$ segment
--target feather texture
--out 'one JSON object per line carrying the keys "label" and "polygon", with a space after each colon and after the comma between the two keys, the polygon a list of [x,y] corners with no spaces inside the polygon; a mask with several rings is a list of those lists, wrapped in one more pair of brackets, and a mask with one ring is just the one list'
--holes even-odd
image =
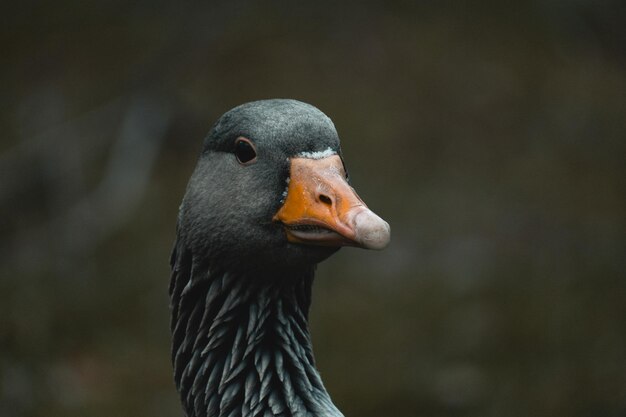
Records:
{"label": "feather texture", "polygon": [[343,416],[333,404],[322,383],[314,364],[307,320],[314,268],[310,267],[289,276],[253,276],[209,267],[208,263],[196,262],[191,253],[178,242],[172,254],[172,270],[170,290],[172,317],[171,327],[173,338],[172,358],[174,366],[175,382],[188,417],[232,417],[291,416],[295,417],[318,416],[338,417]]}

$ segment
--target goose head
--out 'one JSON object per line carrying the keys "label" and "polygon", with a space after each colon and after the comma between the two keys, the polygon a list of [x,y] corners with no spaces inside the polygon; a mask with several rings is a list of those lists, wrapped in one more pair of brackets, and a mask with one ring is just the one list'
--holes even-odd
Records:
{"label": "goose head", "polygon": [[179,235],[194,254],[201,254],[231,269],[288,269],[319,263],[343,246],[353,246],[371,249],[381,249],[389,242],[390,226],[367,207],[350,185],[342,157],[338,135],[331,120],[317,108],[298,101],[277,99],[252,102],[239,106],[226,113],[215,123],[205,141],[196,167],[191,177],[179,214]]}

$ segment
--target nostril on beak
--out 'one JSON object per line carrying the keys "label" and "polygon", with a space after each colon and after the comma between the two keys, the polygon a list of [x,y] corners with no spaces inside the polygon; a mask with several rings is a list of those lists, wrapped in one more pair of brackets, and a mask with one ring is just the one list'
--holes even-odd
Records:
{"label": "nostril on beak", "polygon": [[323,203],[327,205],[332,206],[332,199],[328,196],[324,194],[320,194],[319,196],[319,200]]}

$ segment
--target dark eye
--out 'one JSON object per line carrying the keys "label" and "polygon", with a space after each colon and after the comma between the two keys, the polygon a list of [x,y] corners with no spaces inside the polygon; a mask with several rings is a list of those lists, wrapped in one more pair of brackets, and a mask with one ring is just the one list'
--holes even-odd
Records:
{"label": "dark eye", "polygon": [[244,138],[238,138],[235,143],[235,155],[239,163],[243,164],[247,164],[253,162],[256,158],[256,151],[252,143],[248,139]]}

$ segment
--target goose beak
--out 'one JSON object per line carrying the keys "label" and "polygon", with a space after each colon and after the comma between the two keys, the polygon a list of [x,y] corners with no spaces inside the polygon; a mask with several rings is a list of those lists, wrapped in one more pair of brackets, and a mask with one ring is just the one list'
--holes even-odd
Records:
{"label": "goose beak", "polygon": [[301,157],[291,158],[290,179],[284,203],[272,219],[283,224],[288,241],[294,243],[327,246],[354,246],[369,249],[382,249],[390,242],[390,225],[370,210],[348,183],[341,158],[337,154],[323,159],[313,159]]}

